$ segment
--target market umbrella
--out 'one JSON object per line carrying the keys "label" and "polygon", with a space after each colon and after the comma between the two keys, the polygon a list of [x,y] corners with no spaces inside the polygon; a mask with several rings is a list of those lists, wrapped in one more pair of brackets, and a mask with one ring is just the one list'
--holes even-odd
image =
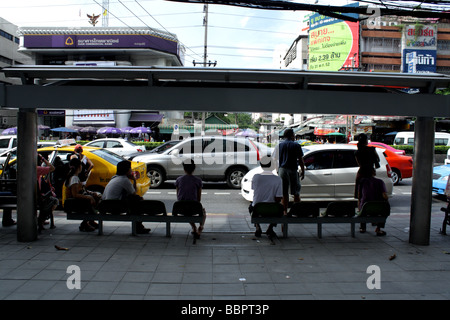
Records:
{"label": "market umbrella", "polygon": [[338,132],[332,132],[325,135],[325,136],[329,137],[334,136],[335,140],[334,140],[336,143],[337,137],[345,137],[345,134]]}
{"label": "market umbrella", "polygon": [[17,133],[17,127],[10,127],[12,128],[8,128],[2,131],[2,135],[16,135]]}
{"label": "market umbrella", "polygon": [[111,127],[103,127],[99,129],[98,128],[97,134],[106,134],[104,135],[111,134],[121,134],[122,132],[119,128]]}
{"label": "market umbrella", "polygon": [[66,127],[77,131],[79,131],[81,128],[82,130],[82,127],[74,125],[70,126],[68,126]]}
{"label": "market umbrella", "polygon": [[87,127],[82,127],[79,131],[79,132],[84,133],[93,133],[93,134],[97,133],[98,128],[92,127],[93,126],[89,126]]}
{"label": "market umbrella", "polygon": [[51,131],[60,132],[74,133],[77,132],[76,130],[65,127],[60,127],[56,128],[50,129]]}
{"label": "market umbrella", "polygon": [[45,130],[50,129],[50,127],[45,125],[38,125],[38,129],[41,130]]}
{"label": "market umbrella", "polygon": [[254,130],[250,129],[245,129],[235,134],[235,136],[249,137],[253,137],[253,138],[257,137],[257,133]]}
{"label": "market umbrella", "polygon": [[121,133],[130,133],[130,130],[134,128],[132,127],[124,127],[119,129],[123,132]]}
{"label": "market umbrella", "polygon": [[338,132],[333,132],[326,134],[326,136],[345,136],[345,134]]}
{"label": "market umbrella", "polygon": [[136,127],[132,129],[130,129],[130,133],[150,133],[152,132],[149,128],[145,127]]}

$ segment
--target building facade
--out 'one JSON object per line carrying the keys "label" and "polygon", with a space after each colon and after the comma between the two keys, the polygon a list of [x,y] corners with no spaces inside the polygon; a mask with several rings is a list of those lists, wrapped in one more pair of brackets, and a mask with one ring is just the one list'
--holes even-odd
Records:
{"label": "building facade", "polygon": [[[17,30],[19,40],[18,53],[30,56],[33,64],[42,65],[91,66],[98,66],[102,67],[113,66],[183,66],[185,47],[179,43],[176,35],[156,29],[148,28],[91,27],[74,28],[24,27]],[[60,126],[85,126],[100,127],[104,126],[125,127],[130,126],[134,127],[143,126],[155,129],[164,117],[183,117],[174,112],[160,113],[157,109],[153,112],[134,110],[129,110],[126,105],[122,110],[38,110],[38,123],[52,128]]]}
{"label": "building facade", "polygon": [[[31,64],[32,60],[29,56],[18,51],[20,39],[17,36],[17,31],[18,27],[4,19],[0,18],[0,68],[3,67],[25,64]],[[0,112],[0,129],[16,126],[17,122],[17,110],[8,110],[2,109]],[[0,82],[10,84],[19,84],[21,80],[5,78],[2,73],[0,76]]]}

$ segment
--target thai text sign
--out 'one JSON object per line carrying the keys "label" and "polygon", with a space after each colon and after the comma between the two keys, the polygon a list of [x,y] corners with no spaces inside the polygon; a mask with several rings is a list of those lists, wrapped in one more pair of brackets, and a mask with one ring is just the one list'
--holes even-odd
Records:
{"label": "thai text sign", "polygon": [[359,64],[358,52],[359,42],[359,22],[351,22],[328,17],[320,14],[315,14],[310,17],[309,46],[309,70],[315,70],[338,71],[344,68],[358,68]]}

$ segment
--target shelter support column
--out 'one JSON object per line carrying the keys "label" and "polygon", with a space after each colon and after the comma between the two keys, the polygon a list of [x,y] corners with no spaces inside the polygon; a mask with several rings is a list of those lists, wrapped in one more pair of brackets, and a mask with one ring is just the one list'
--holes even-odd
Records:
{"label": "shelter support column", "polygon": [[37,211],[36,207],[37,203],[36,197],[37,177],[37,153],[36,149],[37,135],[37,115],[35,109],[19,109],[18,116],[18,137],[17,160],[17,194],[18,198],[17,207],[17,240],[20,242],[28,242],[37,240]]}
{"label": "shelter support column", "polygon": [[409,239],[409,243],[420,245],[429,245],[431,218],[432,190],[432,181],[434,154],[434,141],[435,125],[434,118],[430,117],[417,117],[415,124],[414,161],[411,202],[410,230]]}

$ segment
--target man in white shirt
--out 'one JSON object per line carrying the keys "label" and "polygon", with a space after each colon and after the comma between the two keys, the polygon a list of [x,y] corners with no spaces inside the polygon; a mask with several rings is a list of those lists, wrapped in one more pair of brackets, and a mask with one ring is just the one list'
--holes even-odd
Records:
{"label": "man in white shirt", "polygon": [[[117,163],[117,171],[115,176],[113,176],[105,188],[102,196],[102,200],[106,200],[115,199],[127,201],[133,199],[135,200],[130,201],[136,201],[135,199],[139,198],[136,194],[136,179],[132,171],[130,161],[125,160]],[[144,228],[142,222],[137,225],[137,233],[143,234],[148,233],[151,229]],[[131,196],[137,196],[135,197],[129,197]],[[133,183],[130,181],[132,179]]]}
{"label": "man in white shirt", "polygon": [[[264,172],[255,175],[252,180],[252,188],[254,192],[252,204],[250,208],[254,207],[257,203],[264,202],[280,202],[283,196],[282,182],[281,178],[273,173],[274,166],[271,160],[270,156],[265,156],[260,159],[260,164]],[[277,236],[276,235],[272,228],[277,224],[270,224],[266,232],[269,238],[273,238]],[[261,237],[262,231],[260,225],[256,223],[255,237]]]}

